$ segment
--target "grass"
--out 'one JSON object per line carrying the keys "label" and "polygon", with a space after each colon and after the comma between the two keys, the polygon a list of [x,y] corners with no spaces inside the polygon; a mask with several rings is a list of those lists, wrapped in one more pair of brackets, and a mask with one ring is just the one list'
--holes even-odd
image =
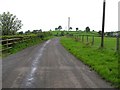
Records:
{"label": "grass", "polygon": [[61,40],[61,44],[70,52],[80,60],[84,63],[88,65],[91,69],[96,71],[102,78],[109,82],[115,87],[120,88],[120,79],[117,77],[119,76],[118,69],[118,54],[116,54],[115,49],[116,44],[114,43],[116,43],[115,38],[105,38],[105,48],[102,49],[98,47],[100,47],[100,39],[99,37],[95,38],[95,40],[94,45],[92,45],[88,43],[84,42],[85,43],[80,42],[76,42],[73,38],[62,37]]}
{"label": "grass", "polygon": [[20,42],[14,45],[13,48],[10,49],[2,53],[2,56],[3,58],[11,54],[17,53],[17,52],[22,50],[28,47],[41,43],[44,41],[48,40],[49,39],[53,37],[49,36],[47,37],[46,37],[42,39],[37,37],[33,37],[32,39],[22,42]]}
{"label": "grass", "polygon": [[67,34],[80,35],[91,35],[98,36],[100,35],[96,32],[95,31],[91,32],[79,31],[52,31],[50,32],[54,35],[58,35],[58,36],[62,33],[60,32],[64,32],[65,36]]}

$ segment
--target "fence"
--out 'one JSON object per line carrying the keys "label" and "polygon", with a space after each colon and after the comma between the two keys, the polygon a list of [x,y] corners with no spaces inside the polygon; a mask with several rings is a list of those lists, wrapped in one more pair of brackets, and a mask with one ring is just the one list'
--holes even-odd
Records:
{"label": "fence", "polygon": [[30,39],[32,39],[28,37],[26,38],[14,38],[10,39],[0,40],[0,42],[2,45],[2,47],[0,51],[1,52],[5,51],[12,48],[13,45],[17,43],[26,41]]}
{"label": "fence", "polygon": [[[94,40],[95,36],[93,35],[75,35],[71,36],[77,41],[80,41],[84,43],[84,42],[89,43],[91,43],[91,45],[94,45]],[[116,51],[120,51],[120,36],[117,36],[116,39]]]}
{"label": "fence", "polygon": [[75,35],[72,37],[74,37],[76,41],[80,41],[85,42],[86,41],[88,43],[92,43],[90,44],[94,45],[94,35]]}

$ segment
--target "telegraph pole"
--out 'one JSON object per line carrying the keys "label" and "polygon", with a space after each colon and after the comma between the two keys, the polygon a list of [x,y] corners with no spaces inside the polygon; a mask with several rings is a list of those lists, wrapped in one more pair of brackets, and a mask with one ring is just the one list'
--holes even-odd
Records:
{"label": "telegraph pole", "polygon": [[70,17],[68,17],[68,32],[70,28]]}
{"label": "telegraph pole", "polygon": [[120,53],[120,38],[119,40],[120,36],[120,32],[119,34],[120,30],[120,0],[118,3],[118,29],[117,38],[117,42],[116,51]]}
{"label": "telegraph pole", "polygon": [[105,21],[105,12],[106,0],[104,0],[103,5],[103,12],[102,25],[102,31],[101,44],[102,49],[104,46],[104,33]]}

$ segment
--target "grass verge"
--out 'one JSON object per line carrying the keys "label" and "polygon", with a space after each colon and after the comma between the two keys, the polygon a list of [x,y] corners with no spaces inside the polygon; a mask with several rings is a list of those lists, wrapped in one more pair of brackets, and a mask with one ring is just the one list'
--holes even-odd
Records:
{"label": "grass verge", "polygon": [[22,42],[20,42],[16,44],[14,44],[13,48],[10,49],[2,53],[2,58],[4,58],[11,54],[17,53],[17,52],[22,50],[28,47],[41,43],[44,41],[48,40],[49,39],[53,37],[51,35],[50,37],[46,37],[42,39],[37,37],[34,37],[29,40]]}
{"label": "grass verge", "polygon": [[[61,40],[60,39],[62,45],[71,53],[84,63],[88,65],[91,69],[96,71],[102,78],[111,83],[114,87],[119,88],[120,88],[120,80],[119,76],[120,78],[118,71],[118,54],[117,54],[113,51],[107,49],[109,48],[105,48],[103,49],[99,48],[98,44],[97,46],[98,42],[96,45],[92,46],[88,44],[77,42],[73,39],[72,38],[62,37]],[[110,44],[111,43],[107,44],[110,45]]]}

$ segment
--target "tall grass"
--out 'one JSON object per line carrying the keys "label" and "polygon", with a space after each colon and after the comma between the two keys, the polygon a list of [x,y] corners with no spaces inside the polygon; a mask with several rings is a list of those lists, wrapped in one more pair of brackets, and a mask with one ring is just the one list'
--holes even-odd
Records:
{"label": "tall grass", "polygon": [[103,49],[99,48],[100,46],[100,39],[99,37],[95,38],[95,41],[93,46],[90,45],[92,44],[81,43],[83,42],[77,42],[73,39],[72,38],[62,37],[61,40],[61,44],[70,52],[74,55],[80,60],[84,63],[88,65],[91,69],[96,71],[99,75],[101,75],[102,78],[109,82],[111,82],[111,84],[115,87],[119,87],[120,89],[120,79],[117,77],[119,76],[118,69],[118,54],[116,54],[115,49],[115,38],[105,38],[105,48]]}

